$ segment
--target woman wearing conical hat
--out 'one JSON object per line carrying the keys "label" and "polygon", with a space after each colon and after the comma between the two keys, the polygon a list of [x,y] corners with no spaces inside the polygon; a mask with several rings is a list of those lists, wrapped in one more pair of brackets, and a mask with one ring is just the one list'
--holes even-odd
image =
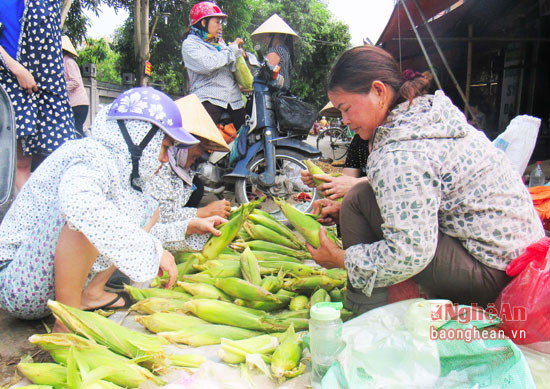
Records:
{"label": "woman wearing conical hat", "polygon": [[281,69],[279,74],[284,78],[284,87],[290,90],[291,82],[290,73],[293,56],[293,43],[294,39],[298,39],[298,35],[294,31],[280,16],[274,14],[255,30],[251,35],[252,39],[268,45],[268,49],[266,57],[270,65],[274,66],[279,65]]}
{"label": "woman wearing conical hat", "polygon": [[75,133],[78,138],[84,137],[83,126],[89,111],[89,100],[83,82],[79,67],[75,59],[79,56],[68,36],[64,35],[62,38],[62,44],[64,71],[64,75],[67,85],[67,89],[69,100],[73,113],[75,124]]}

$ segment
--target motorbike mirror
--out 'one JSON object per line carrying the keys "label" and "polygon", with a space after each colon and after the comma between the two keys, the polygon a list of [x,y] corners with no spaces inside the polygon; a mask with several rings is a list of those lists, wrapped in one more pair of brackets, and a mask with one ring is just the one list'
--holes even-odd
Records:
{"label": "motorbike mirror", "polygon": [[252,52],[247,52],[247,56],[248,62],[251,66],[259,67],[260,65],[260,61],[259,63],[258,59],[255,54],[251,53]]}

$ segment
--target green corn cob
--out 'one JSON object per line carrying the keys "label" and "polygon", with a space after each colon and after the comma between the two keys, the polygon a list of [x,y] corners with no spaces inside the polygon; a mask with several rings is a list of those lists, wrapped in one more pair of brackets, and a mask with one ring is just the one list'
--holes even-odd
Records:
{"label": "green corn cob", "polygon": [[80,365],[85,364],[90,371],[105,366],[112,366],[115,368],[102,378],[108,381],[123,386],[136,387],[146,381],[150,380],[159,385],[165,385],[164,381],[136,363],[132,360],[113,352],[106,347],[74,334],[64,333],[54,333],[50,334],[34,335],[29,338],[30,342],[49,352],[52,357],[56,362],[64,365],[68,364],[70,350],[72,349],[73,356]]}
{"label": "green corn cob", "polygon": [[252,338],[234,341],[229,339],[221,339],[221,347],[217,354],[224,362],[232,364],[244,363],[246,360],[246,355],[251,354],[261,354],[264,361],[270,363],[270,358],[266,355],[273,352],[278,347],[279,343],[277,337],[269,335],[261,335]]}
{"label": "green corn cob", "polygon": [[293,318],[300,319],[309,319],[310,315],[310,309],[306,308],[306,309],[297,310],[293,311],[291,310],[287,311],[283,311],[274,315],[277,317],[283,319],[289,319]]}
{"label": "green corn cob", "polygon": [[[321,225],[316,220],[300,211],[284,201],[280,200],[275,200],[288,220],[300,234],[304,237],[306,241],[314,247],[318,248],[320,244],[320,239],[319,234]],[[338,244],[340,243],[333,233],[327,230],[327,235],[329,239]]]}
{"label": "green corn cob", "polygon": [[264,311],[266,312],[270,312],[278,310],[285,308],[288,304],[290,300],[282,300],[278,303],[274,302],[262,301],[252,301],[237,299],[233,302],[237,305],[251,308]]}
{"label": "green corn cob", "polygon": [[274,352],[271,361],[271,369],[274,377],[284,381],[284,377],[293,377],[300,374],[305,370],[305,366],[300,361],[303,347],[303,343],[295,333],[293,326],[290,326],[286,333],[285,337],[281,343]]}
{"label": "green corn cob", "polygon": [[183,288],[194,296],[200,296],[203,298],[217,299],[222,301],[231,302],[232,300],[228,295],[216,287],[212,285],[203,283],[198,283],[178,282],[178,285],[181,285]]}
{"label": "green corn cob", "polygon": [[309,306],[312,307],[317,303],[322,302],[330,302],[331,298],[328,292],[324,289],[319,289],[313,293],[311,297],[309,302]]}
{"label": "green corn cob", "polygon": [[258,260],[259,261],[278,261],[285,262],[302,263],[302,260],[292,257],[272,252],[271,252],[252,250],[252,251]]}
{"label": "green corn cob", "polygon": [[247,207],[243,207],[239,214],[219,228],[221,235],[217,236],[212,235],[204,246],[203,248],[202,255],[207,259],[215,259],[229,244],[234,239],[241,228],[249,213],[250,212]]}
{"label": "green corn cob", "polygon": [[302,295],[298,295],[290,300],[289,309],[292,311],[297,311],[305,309],[308,307],[309,300],[306,296]]}
{"label": "green corn cob", "polygon": [[250,235],[248,234],[244,228],[241,228],[238,233],[237,235],[239,239],[242,239],[243,241],[247,241],[252,239]]}
{"label": "green corn cob", "polygon": [[262,301],[281,302],[278,298],[271,293],[259,286],[242,279],[234,277],[229,277],[225,278],[218,278],[214,285],[229,295],[233,297],[251,301]]}
{"label": "green corn cob", "polygon": [[329,292],[331,300],[331,301],[338,302],[344,302],[344,297],[342,293],[341,289],[335,288]]}
{"label": "green corn cob", "polygon": [[240,258],[240,253],[235,251],[234,253],[222,253],[218,255],[217,260],[234,260],[238,261]]}
{"label": "green corn cob", "polygon": [[347,279],[347,271],[344,269],[338,268],[334,268],[332,269],[328,269],[323,272],[325,275],[331,278],[344,281]]}
{"label": "green corn cob", "polygon": [[205,274],[201,272],[201,273],[194,274],[190,275],[186,275],[184,276],[182,282],[204,283],[212,285],[213,285],[215,281],[215,278],[214,278],[208,274]]}
{"label": "green corn cob", "polygon": [[251,240],[251,241],[240,243],[235,243],[231,246],[241,250],[247,247],[254,251],[262,251],[271,252],[288,256],[293,258],[306,259],[311,259],[311,255],[308,251],[294,249],[278,244],[271,242],[260,240]]}
{"label": "green corn cob", "polygon": [[173,299],[169,299],[158,297],[152,297],[147,299],[142,300],[132,305],[129,309],[130,312],[135,311],[146,314],[153,314],[159,312],[185,312],[184,304],[186,300]]}
{"label": "green corn cob", "polygon": [[61,321],[64,325],[72,331],[95,341],[108,347],[112,350],[120,354],[133,358],[144,356],[150,357],[143,363],[146,367],[153,371],[159,370],[166,366],[166,354],[162,346],[166,344],[166,341],[155,336],[148,335],[125,328],[106,318],[92,312],[88,312],[64,305],[56,301],[48,300],[48,306],[52,311],[57,319]]}
{"label": "green corn cob", "polygon": [[281,289],[283,284],[282,277],[271,276],[267,276],[262,279],[260,286],[271,293],[275,293],[277,292]]}
{"label": "green corn cob", "polygon": [[246,222],[243,225],[248,234],[255,240],[262,240],[272,242],[281,245],[296,249],[300,249],[301,245],[296,243],[274,231],[262,225]]}
{"label": "green corn cob", "polygon": [[260,269],[256,258],[249,248],[246,248],[241,255],[240,262],[241,267],[241,271],[245,279],[249,282],[255,285],[260,285],[261,281]]}
{"label": "green corn cob", "polygon": [[181,330],[170,332],[162,332],[157,334],[172,343],[186,344],[193,347],[199,347],[208,345],[219,344],[222,338],[226,338],[234,340],[240,340],[260,335],[260,332],[254,331],[233,326],[214,324],[207,324],[199,326],[187,327]]}
{"label": "green corn cob", "polygon": [[282,269],[285,273],[300,277],[308,276],[313,274],[317,271],[312,267],[304,264],[298,263],[289,262],[267,261],[259,261],[260,269],[271,269],[274,271],[278,271]]}
{"label": "green corn cob", "polygon": [[192,326],[199,326],[208,324],[208,322],[197,317],[179,313],[158,312],[147,316],[136,316],[135,320],[153,333],[176,331]]}
{"label": "green corn cob", "polygon": [[66,367],[53,363],[19,363],[16,368],[28,379],[35,384],[44,385],[50,385],[57,388],[63,388],[67,387],[67,374]]}
{"label": "green corn cob", "polygon": [[302,246],[302,243],[292,231],[287,227],[268,213],[259,209],[255,209],[248,217],[248,219],[253,221],[256,224],[260,224],[266,227],[271,229],[276,232],[292,241],[298,245]]}
{"label": "green corn cob", "polygon": [[290,290],[299,292],[302,291],[312,291],[318,288],[322,288],[328,291],[340,287],[344,285],[344,281],[340,280],[332,279],[327,276],[323,275],[316,275],[314,276],[299,278],[290,279],[284,282],[284,288]]}
{"label": "green corn cob", "polygon": [[129,285],[125,285],[124,289],[131,296],[134,301],[140,301],[151,297],[172,298],[184,300],[190,299],[191,295],[186,293],[177,292],[173,290],[161,288],[155,288],[141,289],[133,287]]}
{"label": "green corn cob", "polygon": [[[312,176],[317,175],[328,175],[321,168],[312,161],[310,160],[303,160],[302,162],[306,165],[309,171],[316,186],[318,186],[325,183],[325,181],[318,179],[317,179]],[[343,198],[339,198],[333,201],[342,202]],[[340,174],[329,174],[332,176],[338,176],[342,174]]]}
{"label": "green corn cob", "polygon": [[[197,274],[201,274],[207,275],[214,278],[221,277],[242,277],[239,261],[235,261],[235,263],[230,265],[224,265],[210,268]],[[184,277],[184,280],[187,280],[187,277]]]}
{"label": "green corn cob", "polygon": [[219,259],[209,260],[204,262],[200,264],[193,265],[194,268],[199,271],[203,271],[211,268],[218,267],[235,267],[239,263],[240,255],[238,255],[237,260],[231,259]]}

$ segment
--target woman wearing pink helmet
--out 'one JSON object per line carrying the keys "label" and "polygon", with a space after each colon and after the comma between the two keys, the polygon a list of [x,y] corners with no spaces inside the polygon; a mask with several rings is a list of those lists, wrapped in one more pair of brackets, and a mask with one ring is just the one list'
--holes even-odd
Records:
{"label": "woman wearing pink helmet", "polygon": [[245,119],[245,105],[238,85],[233,74],[236,69],[236,60],[242,53],[240,47],[244,41],[239,37],[228,46],[222,39],[222,25],[227,17],[216,4],[206,1],[197,3],[190,11],[190,32],[182,44],[182,55],[189,76],[190,92],[196,94],[216,124],[220,122],[221,114],[228,112],[236,129],[240,128]]}
{"label": "woman wearing pink helmet", "polygon": [[[162,247],[168,239],[185,239],[186,234],[211,232],[218,234],[214,226],[226,220],[217,216],[205,219],[195,219],[177,225],[178,232],[163,229],[165,235],[150,233],[158,217],[158,203],[141,191],[158,169],[159,163],[168,162],[168,149],[176,144],[189,148],[199,142],[182,127],[182,116],[176,105],[167,95],[152,88],[135,88],[123,93],[109,106],[100,111],[95,120],[90,137],[65,143],[45,160],[27,182],[8,211],[0,226],[0,306],[14,316],[25,319],[41,318],[50,314],[46,302],[51,299],[82,309],[113,308],[124,306],[128,296],[106,292],[103,287],[117,267],[134,281],[141,282],[154,278],[159,271],[168,271],[169,277],[168,288],[174,284],[177,274],[174,257]],[[64,330],[59,323],[53,330]]]}

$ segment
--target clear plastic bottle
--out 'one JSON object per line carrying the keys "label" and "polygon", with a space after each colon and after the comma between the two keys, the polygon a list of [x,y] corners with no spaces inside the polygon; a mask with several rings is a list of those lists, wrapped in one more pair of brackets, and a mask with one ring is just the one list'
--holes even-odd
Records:
{"label": "clear plastic bottle", "polygon": [[536,163],[536,167],[531,171],[529,181],[529,187],[540,186],[544,186],[545,184],[545,177],[544,173],[542,169],[541,163],[542,162],[538,161]]}
{"label": "clear plastic bottle", "polygon": [[314,305],[310,311],[309,332],[312,363],[312,388],[315,389],[321,388],[321,381],[339,353],[342,349],[344,345],[342,338],[342,321],[340,318],[340,309],[342,309],[342,303],[321,302]]}

